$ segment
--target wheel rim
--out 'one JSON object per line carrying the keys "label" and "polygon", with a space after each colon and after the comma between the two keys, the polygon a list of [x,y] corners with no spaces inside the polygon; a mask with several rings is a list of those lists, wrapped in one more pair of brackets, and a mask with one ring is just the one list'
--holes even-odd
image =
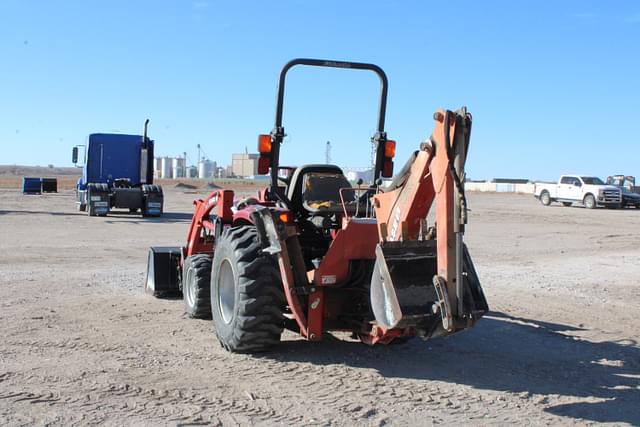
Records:
{"label": "wheel rim", "polygon": [[195,287],[193,283],[193,269],[189,268],[187,271],[186,284],[186,293],[185,293],[187,301],[188,306],[192,307],[195,305],[196,295],[196,291]]}
{"label": "wheel rim", "polygon": [[588,197],[587,196],[586,205],[588,208],[592,208],[594,204],[593,198],[592,197]]}
{"label": "wheel rim", "polygon": [[225,323],[229,324],[233,318],[235,302],[235,283],[233,269],[229,261],[225,259],[221,264],[218,277],[217,284],[218,304],[222,318]]}
{"label": "wheel rim", "polygon": [[543,193],[542,196],[542,201],[545,205],[546,204],[549,202],[549,195],[547,193]]}

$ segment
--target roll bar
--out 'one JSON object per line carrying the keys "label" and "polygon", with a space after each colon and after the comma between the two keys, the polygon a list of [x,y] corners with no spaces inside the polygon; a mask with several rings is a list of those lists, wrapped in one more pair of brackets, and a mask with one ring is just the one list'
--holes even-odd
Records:
{"label": "roll bar", "polygon": [[284,194],[278,187],[278,178],[279,156],[280,147],[285,135],[284,128],[282,125],[283,107],[286,75],[289,70],[295,66],[301,65],[320,67],[352,69],[373,71],[380,78],[381,86],[378,115],[377,130],[376,135],[372,138],[377,144],[377,150],[374,176],[379,177],[384,157],[384,141],[386,141],[386,134],[384,130],[385,122],[388,87],[388,82],[386,74],[380,67],[375,64],[329,60],[302,58],[298,58],[290,61],[284,65],[280,73],[278,85],[276,106],[275,125],[271,133],[273,141],[271,167],[271,179],[272,189],[278,197],[281,200],[287,204],[289,202]]}

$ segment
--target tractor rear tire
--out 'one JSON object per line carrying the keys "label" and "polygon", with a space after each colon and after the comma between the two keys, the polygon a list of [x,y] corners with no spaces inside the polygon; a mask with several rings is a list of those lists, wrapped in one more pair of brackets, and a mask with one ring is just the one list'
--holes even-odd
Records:
{"label": "tractor rear tire", "polygon": [[211,266],[211,257],[206,254],[198,254],[187,257],[184,262],[182,284],[182,289],[185,311],[190,318],[211,319],[210,288]]}
{"label": "tractor rear tire", "polygon": [[225,229],[215,245],[211,282],[211,310],[216,335],[221,345],[228,351],[248,353],[267,350],[278,343],[284,326],[283,310],[285,306],[285,301],[279,269],[273,257],[262,252],[255,226],[242,226]]}

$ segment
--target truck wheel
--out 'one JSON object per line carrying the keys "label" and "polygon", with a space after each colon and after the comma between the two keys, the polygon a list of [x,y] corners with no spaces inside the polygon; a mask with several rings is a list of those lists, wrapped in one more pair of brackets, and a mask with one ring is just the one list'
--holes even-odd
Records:
{"label": "truck wheel", "polygon": [[572,204],[572,202],[562,202],[562,205],[566,207],[570,207]]}
{"label": "truck wheel", "polygon": [[[140,210],[143,217],[160,217],[163,212],[163,191],[161,186],[157,185],[146,184],[142,186],[143,198],[143,206]],[[159,212],[149,213],[147,209],[147,204],[149,197],[156,203],[160,203],[160,207]]]}
{"label": "truck wheel", "polygon": [[225,229],[215,245],[211,282],[211,307],[214,326],[218,340],[225,349],[232,352],[252,352],[263,351],[279,342],[284,323],[283,309],[285,302],[279,270],[274,259],[266,253],[262,253],[255,226],[242,226]]}
{"label": "truck wheel", "polygon": [[548,206],[551,204],[551,199],[549,194],[548,191],[544,190],[540,195],[540,200],[543,205]]}
{"label": "truck wheel", "polygon": [[87,189],[87,204],[86,209],[88,216],[96,216],[91,199],[92,194],[96,191],[96,186],[93,184],[88,184]]}
{"label": "truck wheel", "polygon": [[596,207],[596,203],[595,198],[592,194],[587,194],[584,198],[583,203],[586,209],[593,209]]}
{"label": "truck wheel", "polygon": [[211,258],[205,254],[196,254],[185,259],[183,270],[182,288],[185,311],[191,318],[211,319],[210,291],[211,263]]}
{"label": "truck wheel", "polygon": [[107,184],[103,183],[90,183],[87,187],[87,194],[86,211],[89,216],[106,216],[109,210],[109,206],[107,206],[106,212],[102,213],[97,213],[92,196],[97,195],[102,195],[104,200],[105,198],[108,204],[109,202],[109,188]]}

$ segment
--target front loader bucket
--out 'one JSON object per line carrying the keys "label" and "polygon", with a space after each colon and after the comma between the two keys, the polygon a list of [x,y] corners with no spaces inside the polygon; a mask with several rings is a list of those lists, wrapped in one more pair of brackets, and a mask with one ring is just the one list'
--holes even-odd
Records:
{"label": "front loader bucket", "polygon": [[151,247],[148,254],[147,272],[145,283],[145,291],[157,297],[179,296],[180,292],[180,262],[182,251],[182,247]]}
{"label": "front loader bucket", "polygon": [[451,332],[470,326],[488,310],[487,304],[470,257],[465,245],[463,265],[464,275],[464,314],[448,321],[442,308],[443,301],[442,288],[437,290],[433,280],[437,273],[437,253],[435,240],[420,241],[386,242],[376,246],[376,260],[372,277],[370,293],[371,306],[376,322],[384,328],[412,328],[417,336],[432,336],[438,331]]}

